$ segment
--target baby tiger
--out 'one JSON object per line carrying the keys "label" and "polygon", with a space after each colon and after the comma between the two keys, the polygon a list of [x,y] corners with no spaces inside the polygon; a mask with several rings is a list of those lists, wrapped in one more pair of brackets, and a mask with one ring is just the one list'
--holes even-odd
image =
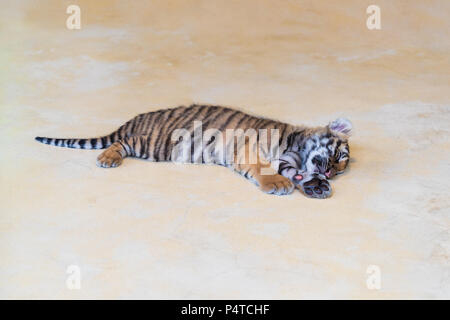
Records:
{"label": "baby tiger", "polygon": [[106,168],[119,166],[125,157],[133,157],[156,161],[179,161],[199,163],[212,163],[228,167],[255,183],[263,192],[279,195],[291,194],[296,186],[307,196],[314,198],[328,198],[332,192],[328,180],[346,169],[349,159],[349,149],[348,140],[352,126],[348,120],[340,118],[323,127],[312,127],[296,126],[265,118],[255,116],[227,107],[194,104],[188,107],[183,106],[141,114],[132,119],[110,134],[102,137],[86,139],[68,139],[36,137],[36,141],[55,146],[83,149],[107,149],[97,157],[97,165]]}

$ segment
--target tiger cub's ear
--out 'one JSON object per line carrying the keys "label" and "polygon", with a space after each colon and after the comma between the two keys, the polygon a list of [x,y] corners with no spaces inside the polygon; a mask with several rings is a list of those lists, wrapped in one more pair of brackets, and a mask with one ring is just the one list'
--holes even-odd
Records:
{"label": "tiger cub's ear", "polygon": [[328,126],[330,130],[335,132],[343,134],[349,137],[352,129],[352,124],[348,119],[342,118],[338,118],[330,123]]}

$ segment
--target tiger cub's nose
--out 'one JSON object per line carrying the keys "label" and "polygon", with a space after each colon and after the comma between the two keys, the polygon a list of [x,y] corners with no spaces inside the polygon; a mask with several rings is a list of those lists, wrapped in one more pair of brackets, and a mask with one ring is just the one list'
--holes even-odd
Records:
{"label": "tiger cub's nose", "polygon": [[325,173],[325,172],[327,168],[327,159],[321,156],[317,155],[315,155],[312,160],[312,162],[322,174]]}
{"label": "tiger cub's nose", "polygon": [[314,164],[319,167],[323,167],[326,163],[326,159],[318,155],[317,155],[313,157],[312,162]]}

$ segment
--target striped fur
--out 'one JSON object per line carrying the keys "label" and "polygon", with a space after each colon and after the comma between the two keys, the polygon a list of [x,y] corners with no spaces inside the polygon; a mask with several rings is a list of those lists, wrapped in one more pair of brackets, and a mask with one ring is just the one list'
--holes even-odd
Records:
{"label": "striped fur", "polygon": [[[109,135],[86,139],[69,139],[36,137],[36,141],[55,146],[82,149],[106,149],[98,158],[98,165],[104,167],[117,167],[125,157],[133,157],[156,161],[171,161],[175,150],[180,141],[172,140],[176,130],[186,129],[193,147],[198,138],[194,130],[194,121],[201,121],[200,130],[214,129],[224,133],[229,129],[255,130],[256,134],[254,142],[250,137],[245,138],[241,144],[236,146],[234,139],[230,141],[223,140],[225,152],[232,154],[232,161],[228,162],[221,158],[212,162],[229,167],[261,187],[265,192],[277,194],[289,194],[298,182],[293,178],[297,173],[324,174],[333,168],[333,175],[344,170],[348,161],[348,143],[349,123],[344,121],[334,122],[325,127],[311,128],[296,126],[269,119],[250,115],[238,110],[226,107],[206,105],[192,105],[188,107],[183,106],[141,114],[130,120]],[[263,128],[268,131],[268,145],[274,137],[270,130],[278,130],[279,157],[257,151],[253,144],[260,142],[260,132]],[[205,163],[205,151],[198,153],[191,147],[190,162]],[[212,140],[200,142],[203,147],[219,142]],[[278,171],[270,169],[270,164],[279,163]],[[258,159],[255,163],[245,162],[253,155]],[[327,160],[319,161],[319,156],[327,157]],[[339,151],[339,158],[335,157]],[[314,160],[309,158],[315,156]],[[328,150],[326,155],[324,150]]]}

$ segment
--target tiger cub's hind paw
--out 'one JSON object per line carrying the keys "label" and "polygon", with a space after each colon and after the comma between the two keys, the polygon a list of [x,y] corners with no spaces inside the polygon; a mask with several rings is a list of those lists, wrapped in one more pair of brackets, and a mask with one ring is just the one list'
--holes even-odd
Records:
{"label": "tiger cub's hind paw", "polygon": [[107,149],[97,157],[97,166],[105,168],[117,167],[118,166],[122,163],[123,159],[123,158],[119,151]]}
{"label": "tiger cub's hind paw", "polygon": [[326,179],[323,179],[318,177],[314,177],[312,179],[305,181],[301,181],[303,182],[299,183],[299,187],[307,197],[322,199],[330,197],[332,193],[331,187],[329,183]]}

